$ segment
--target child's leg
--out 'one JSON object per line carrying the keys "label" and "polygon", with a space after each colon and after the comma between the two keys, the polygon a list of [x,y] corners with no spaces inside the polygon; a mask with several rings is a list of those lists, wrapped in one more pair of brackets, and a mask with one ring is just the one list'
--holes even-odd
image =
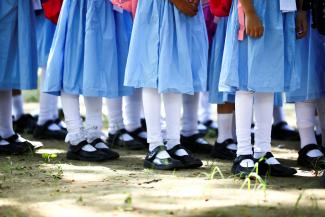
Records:
{"label": "child's leg", "polygon": [[301,148],[299,152],[298,163],[299,165],[311,168],[312,169],[319,167],[325,167],[324,160],[324,155],[321,150],[321,149],[317,144],[316,136],[314,131],[315,123],[315,111],[316,107],[315,102],[311,101],[312,102],[299,102],[295,104],[296,109],[297,125],[299,132],[301,144]]}
{"label": "child's leg", "polygon": [[235,105],[233,104],[228,103],[224,104],[218,105],[218,136],[214,146],[213,149],[211,156],[217,158],[223,159],[232,160],[236,158],[236,154],[237,146],[235,142],[234,129],[233,127],[234,123],[234,113]]}
{"label": "child's leg", "polygon": [[[167,135],[167,149],[169,150],[176,146],[180,144],[180,140],[181,118],[182,98],[182,94],[170,93],[165,93],[167,94],[163,94],[163,98],[166,115]],[[176,154],[180,156],[187,155],[186,151],[182,149],[179,149]],[[198,100],[198,97],[194,97],[197,98]]]}
{"label": "child's leg", "polygon": [[283,106],[274,106],[273,113],[274,122],[272,123],[275,125],[282,122],[285,122],[285,115],[284,111]]}
{"label": "child's leg", "polygon": [[101,133],[102,127],[102,98],[100,97],[84,97],[84,99],[86,110],[86,117],[85,126],[87,133],[87,139],[90,143],[99,138],[102,136],[102,131]]}
{"label": "child's leg", "polygon": [[19,90],[13,90],[12,93],[12,107],[13,115],[15,119],[15,120],[19,120],[23,115],[24,114],[23,101],[22,92]]}
{"label": "child's leg", "polygon": [[[169,153],[173,158],[178,160],[182,163],[184,168],[197,168],[202,166],[202,161],[198,159],[191,155],[184,149],[185,143],[184,146],[179,146],[180,142],[181,115],[182,101],[182,95],[184,100],[184,95],[177,93],[167,93],[163,94],[163,98],[166,115],[167,135],[167,148]],[[193,127],[187,128],[195,132],[196,131],[197,121],[198,96],[198,95],[194,99],[195,105],[190,110],[191,112],[185,110],[186,105],[184,105],[184,113],[187,112],[195,116],[194,120],[188,122]],[[191,103],[192,99],[189,100]],[[190,120],[191,118],[186,117]],[[189,96],[192,98],[194,96]]]}
{"label": "child's leg", "polygon": [[[234,104],[227,103],[225,104],[218,105],[218,127],[219,125],[218,132],[218,136],[217,141],[218,143],[222,143],[226,140],[230,139],[234,139],[233,136],[232,129],[233,131],[233,125],[234,111],[235,109]],[[235,148],[236,150],[236,147],[232,147]]]}
{"label": "child's leg", "polygon": [[183,104],[183,110],[182,125],[182,129],[181,134],[186,137],[188,137],[197,134],[198,132],[197,125],[198,127],[198,119],[199,95],[200,94],[196,93],[193,95],[182,94]]}
{"label": "child's leg", "polygon": [[325,98],[324,96],[322,97],[321,98],[317,100],[317,107],[320,125],[321,130],[322,134],[322,147],[325,148]]}
{"label": "child's leg", "polygon": [[[61,94],[62,106],[64,112],[66,125],[67,125],[68,134],[66,142],[70,142],[71,145],[76,145],[85,140],[86,140],[86,138],[84,134],[84,130],[82,120],[80,114],[79,100],[79,96],[78,95],[74,95],[62,92]],[[89,150],[89,151],[93,150],[93,149],[89,147],[85,150]]]}
{"label": "child's leg", "polygon": [[142,102],[142,89],[135,89],[133,95],[123,97],[123,101],[124,105],[123,114],[125,125],[126,130],[130,132],[132,132],[136,130],[141,127],[141,123],[140,122],[141,118]]}
{"label": "child's leg", "polygon": [[253,154],[251,141],[251,123],[252,119],[253,103],[253,93],[245,91],[237,91],[236,94],[235,107],[235,111],[236,125],[237,129],[236,131],[238,144],[237,151],[237,156],[242,155],[251,155]]}
{"label": "child's leg", "polygon": [[13,130],[12,119],[12,91],[10,90],[0,90],[0,106],[1,110],[0,115],[0,135],[2,138],[6,138],[11,136],[15,134]]}
{"label": "child's leg", "polygon": [[202,92],[201,94],[200,92],[199,103],[199,111],[198,109],[199,121],[202,123],[204,123],[210,120],[211,118],[211,105],[209,103],[209,99],[208,101],[209,95],[208,97],[208,92]]}
{"label": "child's leg", "polygon": [[255,124],[255,139],[254,156],[257,160],[258,159],[263,156],[268,152],[271,152],[271,137],[272,119],[274,99],[274,94],[272,93],[255,93],[254,96],[254,102]]}
{"label": "child's leg", "polygon": [[[299,131],[301,143],[301,149],[302,149],[308,145],[314,144],[316,145],[317,143],[315,134],[314,130],[315,124],[314,119],[315,121],[315,111],[316,107],[315,102],[299,102],[295,104],[297,121],[297,126]],[[307,156],[312,157],[316,157],[323,156],[323,155],[319,150],[315,149],[315,150],[308,151]]]}
{"label": "child's leg", "polygon": [[198,129],[198,113],[199,95],[200,94],[196,93],[193,95],[182,94],[183,112],[182,123],[181,140],[181,144],[191,151],[195,153],[199,152],[202,153],[210,153],[212,149],[212,145],[211,145],[205,140],[203,136],[199,134]]}
{"label": "child's leg", "polygon": [[156,89],[148,88],[144,88],[143,91],[143,102],[145,119],[146,119],[148,139],[149,146],[149,150],[151,151],[157,147],[164,144],[163,139],[161,133],[161,125],[160,121],[161,107],[161,97],[157,90]]}
{"label": "child's leg", "polygon": [[140,89],[135,89],[133,95],[123,97],[123,105],[124,103],[123,115],[125,126],[125,127],[129,134],[133,137],[138,141],[146,145],[147,145],[147,134],[141,125],[141,114],[143,109],[142,96],[142,89],[138,88]]}
{"label": "child's leg", "polygon": [[133,150],[137,150],[142,149],[144,148],[143,144],[140,143],[134,140],[134,139],[125,129],[122,113],[122,97],[114,99],[108,99],[106,100],[107,104],[108,117],[109,121],[109,138],[108,143],[111,145],[126,146],[128,149]]}
{"label": "child's leg", "polygon": [[124,129],[124,126],[122,112],[122,99],[120,96],[119,98],[113,99],[106,99],[107,109],[108,116],[109,122],[109,128],[108,130],[109,134],[116,134],[118,130]]}
{"label": "child's leg", "polygon": [[288,167],[280,164],[280,162],[272,155],[271,150],[271,138],[272,120],[272,116],[274,101],[274,93],[255,93],[254,100],[255,126],[255,137],[254,158],[259,159],[258,170],[260,175],[264,175],[268,174],[272,176],[279,176],[281,177],[286,176],[290,176],[294,175],[297,171],[293,168]]}

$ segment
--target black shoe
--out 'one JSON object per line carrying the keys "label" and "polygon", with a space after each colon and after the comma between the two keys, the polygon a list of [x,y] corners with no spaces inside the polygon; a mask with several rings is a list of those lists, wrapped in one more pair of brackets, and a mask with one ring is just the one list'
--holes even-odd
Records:
{"label": "black shoe", "polygon": [[135,130],[131,132],[132,131],[128,131],[128,134],[132,136],[135,140],[141,143],[146,147],[150,146],[149,145],[147,142],[147,139],[140,136],[141,133],[146,132],[142,127],[140,127]]}
{"label": "black shoe", "polygon": [[145,130],[146,132],[147,130],[146,120],[143,118],[142,117],[140,121],[141,125],[141,128]]}
{"label": "black shoe", "polygon": [[200,134],[196,134],[188,137],[182,136],[181,137],[181,145],[185,147],[187,149],[194,153],[197,153],[210,154],[213,148],[213,146],[212,145],[207,143],[205,139]]}
{"label": "black shoe", "polygon": [[320,134],[315,134],[317,143],[318,145],[322,145],[322,135]]}
{"label": "black shoe", "polygon": [[[181,145],[177,145],[172,148],[173,149],[168,150],[169,155],[173,158],[182,162],[184,168],[192,169],[201,167],[203,165],[202,161],[191,154],[190,151],[186,150],[186,148]],[[185,150],[188,154],[189,155],[180,156],[176,155],[176,152],[181,149]]]}
{"label": "black shoe", "polygon": [[[107,156],[108,160],[112,160],[117,159],[121,156],[118,153],[109,148],[109,145],[104,141],[102,139],[98,138],[96,139],[90,144],[98,150],[104,152]],[[108,148],[98,148],[95,146],[99,143],[104,143]]]}
{"label": "black shoe", "polygon": [[29,142],[20,137],[16,134],[14,134],[14,135],[7,138],[1,138],[0,136],[0,141],[4,141],[8,143],[8,145],[0,145],[0,154],[13,155],[20,155],[25,153],[32,152],[35,150],[35,147]]}
{"label": "black shoe", "polygon": [[[157,158],[157,154],[158,154],[163,151],[167,151],[166,147],[162,145],[157,147],[153,150],[148,152],[148,153],[144,161],[144,168],[154,169],[159,170],[173,170],[178,169],[183,167],[183,163],[180,161],[172,158],[162,159]],[[158,163],[157,163],[153,160],[157,159],[160,162]]]}
{"label": "black shoe", "polygon": [[41,125],[37,125],[34,131],[33,136],[36,139],[52,139],[61,140],[65,140],[67,133],[66,131],[59,129],[61,130],[50,130],[49,127],[50,125],[55,124],[55,122],[51,120],[50,120],[45,123],[46,124]]}
{"label": "black shoe", "polygon": [[33,134],[33,132],[36,126],[37,119],[35,119],[32,115],[28,114],[24,114],[17,120],[13,121],[13,127],[15,132],[20,133],[24,133]]}
{"label": "black shoe", "polygon": [[207,127],[207,128],[216,132],[217,133],[218,132],[218,128],[214,126],[213,127],[214,121],[213,120],[209,120],[201,123]]}
{"label": "black shoe", "polygon": [[250,174],[254,172],[255,172],[255,167],[243,167],[239,164],[244,160],[250,160],[254,161],[254,159],[252,155],[241,155],[237,157],[236,157],[233,163],[232,169],[232,173],[236,176],[241,177],[239,178],[244,178],[249,177]]}
{"label": "black shoe", "polygon": [[286,128],[287,125],[288,127],[288,123],[286,122],[281,122],[277,124],[272,126],[272,139],[276,140],[293,141],[298,141],[300,140],[299,133],[295,130],[291,130]]}
{"label": "black shoe", "polygon": [[93,151],[94,152],[89,152],[82,150],[83,147],[87,145],[91,145],[86,141],[82,141],[77,145],[71,145],[70,143],[67,154],[67,159],[70,160],[74,160],[92,162],[101,162],[105,161],[110,160],[107,155],[107,154],[99,150]]}
{"label": "black shoe", "polygon": [[55,123],[62,129],[60,130],[66,131],[67,133],[67,128],[62,126],[61,121],[62,123],[62,120],[58,118],[59,119],[55,119],[54,122]]}
{"label": "black shoe", "polygon": [[145,149],[145,146],[141,143],[135,140],[135,139],[128,141],[124,141],[119,138],[124,134],[128,134],[128,132],[124,129],[120,129],[114,134],[109,134],[108,136],[107,143],[112,147],[124,147],[130,150],[141,150]]}
{"label": "black shoe", "polygon": [[232,150],[227,147],[228,145],[232,144],[236,144],[233,139],[228,139],[223,142],[224,143],[219,143],[216,141],[211,154],[211,157],[216,158],[222,159],[225,160],[234,160],[236,157],[236,150]]}
{"label": "black shoe", "polygon": [[258,163],[258,174],[262,176],[268,175],[276,177],[288,177],[292,176],[297,173],[297,170],[293,168],[280,164],[276,164],[270,165],[266,163],[266,160],[273,157],[274,158],[273,154],[271,152],[267,152],[262,158],[256,160]]}
{"label": "black shoe", "polygon": [[320,180],[320,182],[321,186],[325,188],[325,172],[323,172],[323,174]]}
{"label": "black shoe", "polygon": [[318,170],[321,169],[325,169],[325,158],[324,156],[318,157],[310,157],[306,154],[310,151],[313,150],[318,150],[322,151],[318,145],[314,144],[310,144],[302,148],[298,153],[298,165],[312,169]]}

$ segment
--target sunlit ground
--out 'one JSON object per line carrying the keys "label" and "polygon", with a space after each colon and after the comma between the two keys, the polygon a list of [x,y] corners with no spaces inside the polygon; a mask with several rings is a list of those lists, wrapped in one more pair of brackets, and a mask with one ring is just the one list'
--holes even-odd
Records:
{"label": "sunlit ground", "polygon": [[[309,216],[325,216],[325,189],[320,188],[319,179],[314,172],[303,170],[296,166],[297,150],[298,144],[279,141],[274,142],[274,153],[282,162],[295,167],[299,170],[297,176],[292,178],[266,178],[266,186],[256,181],[245,185],[243,180],[239,180],[232,177],[230,172],[231,162],[211,159],[207,156],[200,156],[204,161],[204,167],[197,170],[171,171],[164,172],[148,170],[144,170],[142,166],[145,151],[135,152],[120,150],[121,158],[115,161],[100,164],[69,161],[65,159],[66,146],[63,142],[51,141],[41,141],[45,146],[35,154],[17,157],[0,157],[0,216],[31,216],[35,217],[56,216],[64,217],[81,216],[142,216],[187,216],[191,217],[202,216],[240,216],[245,217],[256,216]],[[291,105],[287,109],[290,124],[294,125],[293,109]],[[28,104],[26,109],[33,109],[32,104]]]}

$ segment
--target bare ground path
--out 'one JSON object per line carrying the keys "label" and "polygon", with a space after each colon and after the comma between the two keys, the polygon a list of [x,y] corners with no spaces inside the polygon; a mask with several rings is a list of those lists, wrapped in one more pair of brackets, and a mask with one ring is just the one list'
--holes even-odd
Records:
{"label": "bare ground path", "polygon": [[[165,172],[148,170],[144,170],[142,165],[145,152],[131,152],[124,150],[119,150],[121,156],[119,160],[102,164],[71,161],[65,159],[66,146],[63,142],[49,141],[40,141],[46,146],[33,155],[6,157],[0,155],[0,217],[55,217],[111,216],[160,217],[177,216],[200,217],[198,216],[217,217],[237,216],[244,217],[284,217],[291,216],[298,217],[302,216],[311,217],[316,216],[325,217],[325,190],[319,186],[319,178],[312,172],[304,170],[296,166],[297,150],[297,144],[277,141],[273,144],[275,155],[286,164],[296,167],[299,171],[296,177],[290,178],[268,178],[264,189],[253,189],[264,186],[252,181],[250,191],[247,185],[243,186],[243,180],[234,179],[230,173],[231,162],[218,160],[213,160],[207,156],[200,156],[204,161],[204,167],[197,170],[171,171]],[[290,122],[294,122],[292,107],[288,114]],[[218,167],[222,174],[216,172]]]}

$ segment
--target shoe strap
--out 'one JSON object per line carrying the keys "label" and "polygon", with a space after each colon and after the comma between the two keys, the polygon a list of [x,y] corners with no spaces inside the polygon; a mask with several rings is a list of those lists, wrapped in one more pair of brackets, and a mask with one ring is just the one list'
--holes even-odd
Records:
{"label": "shoe strap", "polygon": [[105,141],[100,138],[98,138],[94,140],[91,142],[91,145],[95,147],[98,143],[104,143],[107,147],[108,145]]}
{"label": "shoe strap", "polygon": [[19,138],[18,134],[15,134],[7,138],[1,138],[4,140],[10,143],[10,144],[15,143],[18,138]]}
{"label": "shoe strap", "polygon": [[289,124],[285,121],[282,121],[278,123],[274,126],[277,127],[282,128],[288,125]]}
{"label": "shoe strap", "polygon": [[244,160],[253,160],[255,163],[253,156],[254,155],[241,155],[237,157],[236,157],[234,161],[235,164],[240,164],[240,162],[242,162]]}
{"label": "shoe strap", "polygon": [[189,150],[188,150],[182,145],[179,144],[175,146],[171,149],[167,151],[170,152],[173,154],[175,154],[177,151],[182,149],[186,151],[188,154],[189,156],[191,154]]}
{"label": "shoe strap", "polygon": [[302,156],[307,156],[307,153],[312,150],[319,150],[321,151],[319,146],[315,144],[309,144],[307,145],[298,152],[299,155]]}
{"label": "shoe strap", "polygon": [[141,127],[140,127],[135,130],[129,133],[132,133],[134,135],[138,135],[143,132],[145,132],[145,130]]}
{"label": "shoe strap", "polygon": [[151,151],[149,151],[146,158],[149,160],[154,160],[159,153],[163,151],[167,151],[167,148],[163,145],[159,145],[161,146],[158,146]]}
{"label": "shoe strap", "polygon": [[70,145],[70,150],[73,152],[78,152],[85,146],[90,144],[85,140],[83,141],[82,141],[76,145]]}
{"label": "shoe strap", "polygon": [[49,120],[45,122],[42,126],[44,129],[48,129],[49,127],[50,126],[55,123],[53,120]]}

